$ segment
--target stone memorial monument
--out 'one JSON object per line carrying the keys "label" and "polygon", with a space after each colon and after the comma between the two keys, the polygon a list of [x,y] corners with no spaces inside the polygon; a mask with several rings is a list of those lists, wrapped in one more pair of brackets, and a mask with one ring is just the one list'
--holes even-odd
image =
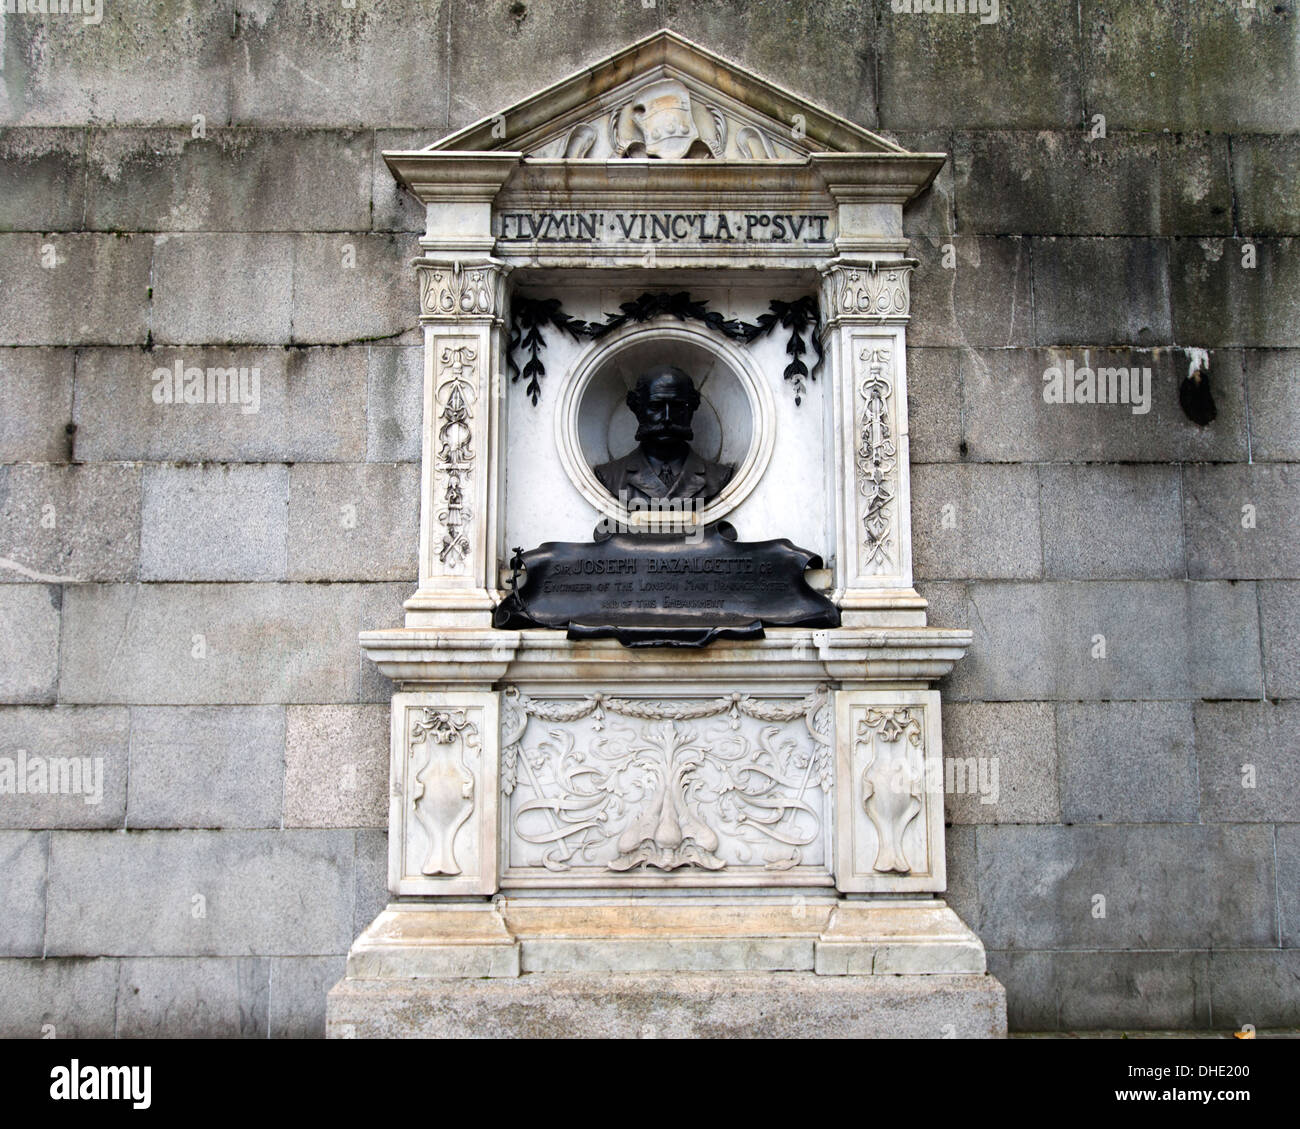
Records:
{"label": "stone memorial monument", "polygon": [[427,206],[417,270],[425,362],[419,577],[402,627],[363,632],[363,650],[393,682],[388,907],[357,939],[327,1008],[330,1035],[987,1036],[1005,1033],[1005,1001],[978,939],[946,905],[940,699],[933,686],[965,652],[969,631],[930,624],[911,578],[906,353],[911,271],[902,207],[931,183],[945,155],[909,152],[663,30],[511,107],[420,150],[384,153],[395,177]]}

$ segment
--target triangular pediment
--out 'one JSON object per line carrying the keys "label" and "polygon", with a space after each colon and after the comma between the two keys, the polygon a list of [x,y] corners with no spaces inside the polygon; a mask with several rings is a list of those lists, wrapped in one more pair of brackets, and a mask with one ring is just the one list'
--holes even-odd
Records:
{"label": "triangular pediment", "polygon": [[639,158],[722,160],[800,160],[814,153],[905,153],[901,147],[771,83],[671,31],[661,30],[521,101],[427,146],[425,151],[514,152],[526,157],[607,160]]}

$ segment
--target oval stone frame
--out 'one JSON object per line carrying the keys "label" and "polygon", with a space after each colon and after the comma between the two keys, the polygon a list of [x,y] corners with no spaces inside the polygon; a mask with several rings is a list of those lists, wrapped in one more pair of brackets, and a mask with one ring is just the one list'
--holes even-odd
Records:
{"label": "oval stone frame", "polygon": [[[753,360],[729,341],[705,329],[679,323],[674,318],[668,323],[649,323],[627,327],[591,344],[575,363],[572,378],[567,381],[556,412],[556,442],[562,466],[577,490],[595,509],[625,528],[638,529],[649,527],[652,519],[657,530],[711,524],[740,505],[756,487],[769,463],[773,449],[775,412],[773,396]],[[584,396],[595,378],[621,354],[652,342],[681,341],[711,354],[722,363],[743,390],[750,410],[750,444],[727,486],[698,513],[688,513],[665,525],[663,515],[630,510],[609,494],[594,473],[580,440],[580,415]]]}

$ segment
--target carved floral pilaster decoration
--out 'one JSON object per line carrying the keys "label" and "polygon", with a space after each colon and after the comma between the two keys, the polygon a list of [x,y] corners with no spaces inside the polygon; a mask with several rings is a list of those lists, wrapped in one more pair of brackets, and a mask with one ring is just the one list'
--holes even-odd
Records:
{"label": "carved floral pilaster decoration", "polygon": [[901,260],[880,263],[836,264],[825,273],[824,290],[829,319],[852,317],[884,320],[907,319],[910,315],[910,275],[917,265],[916,260]]}
{"label": "carved floral pilaster decoration", "polygon": [[468,530],[474,515],[466,500],[474,472],[474,405],[477,398],[477,376],[478,346],[474,339],[443,338],[437,342],[437,380],[435,388],[435,409],[437,413],[437,428],[434,455],[435,491],[438,502],[436,517],[442,532],[437,558],[446,568],[454,570],[463,564],[470,551]]}
{"label": "carved floral pilaster decoration", "polygon": [[751,866],[773,872],[826,863],[826,805],[833,779],[829,694],[824,687],[802,699],[761,699],[738,693],[719,698],[675,701],[594,695],[579,699],[533,699],[510,687],[503,698],[501,780],[509,805],[511,866],[560,873],[583,867],[619,873],[638,869],[719,871],[729,866]]}
{"label": "carved floral pilaster decoration", "polygon": [[443,263],[421,258],[415,262],[419,280],[421,321],[459,320],[500,316],[504,306],[504,285],[506,271],[496,263],[465,264],[457,260]]}
{"label": "carved floral pilaster decoration", "polygon": [[903,834],[922,809],[924,771],[911,763],[906,746],[918,749],[922,747],[922,722],[910,707],[867,709],[858,719],[854,738],[868,760],[862,772],[863,806],[877,833],[878,847],[873,867],[877,872],[908,874],[912,869],[903,847]]}
{"label": "carved floral pilaster decoration", "polygon": [[895,564],[894,511],[896,507],[898,450],[892,422],[892,348],[884,345],[873,345],[862,350],[858,359],[865,364],[857,380],[857,440],[855,456],[860,507],[862,566],[865,571],[886,572]]}
{"label": "carved floral pilaster decoration", "polygon": [[476,780],[465,756],[474,756],[479,748],[480,732],[465,710],[424,708],[412,719],[409,744],[413,785],[411,793],[415,814],[429,839],[429,848],[421,868],[422,874],[454,876],[462,873],[454,853],[454,841],[457,832],[473,812]]}

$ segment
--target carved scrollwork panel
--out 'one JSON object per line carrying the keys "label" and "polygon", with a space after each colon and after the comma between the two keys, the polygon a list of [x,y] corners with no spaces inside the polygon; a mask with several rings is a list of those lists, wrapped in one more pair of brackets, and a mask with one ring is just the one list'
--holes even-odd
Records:
{"label": "carved scrollwork panel", "polygon": [[445,263],[427,259],[416,261],[419,282],[421,319],[425,321],[458,321],[501,316],[503,307],[505,270],[495,263],[467,264],[457,260]]}
{"label": "carved scrollwork panel", "polygon": [[857,539],[860,573],[867,576],[896,572],[900,564],[899,543],[900,538],[898,405],[895,393],[895,347],[890,340],[854,336],[854,465],[857,505]]}

